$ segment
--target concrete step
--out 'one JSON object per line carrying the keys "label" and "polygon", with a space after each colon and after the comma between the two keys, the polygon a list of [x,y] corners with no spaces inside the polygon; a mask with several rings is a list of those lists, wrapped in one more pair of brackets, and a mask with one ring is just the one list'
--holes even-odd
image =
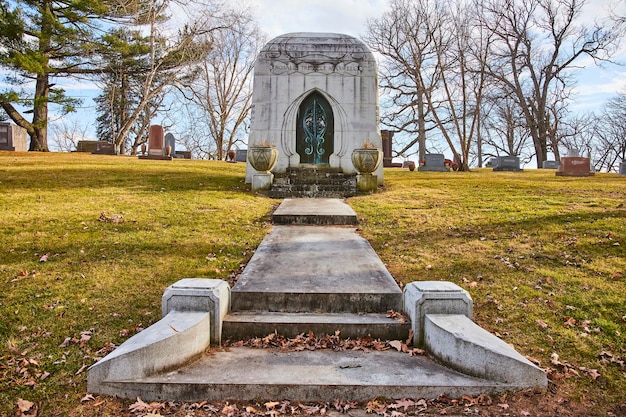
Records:
{"label": "concrete step", "polygon": [[178,401],[275,400],[287,399],[308,402],[331,402],[337,399],[344,400],[366,401],[379,396],[394,399],[409,398],[435,398],[444,394],[452,398],[458,398],[465,394],[474,396],[483,393],[489,394],[507,391],[510,385],[464,375],[444,367],[427,358],[394,351],[341,351],[323,350],[292,352],[284,352],[272,349],[230,348],[225,350],[213,349],[197,361],[171,372],[130,380],[106,379],[99,384],[99,393],[126,398],[140,398],[145,401],[161,401],[174,399]]}
{"label": "concrete step", "polygon": [[262,242],[231,290],[231,311],[262,311],[348,313],[384,313],[389,310],[402,311],[402,291],[368,242],[349,227],[329,226],[276,225]]}
{"label": "concrete step", "polygon": [[313,313],[383,313],[391,310],[402,311],[402,295],[394,292],[388,293],[346,292],[341,293],[320,289],[310,292],[293,292],[286,289],[272,292],[244,290],[233,288],[231,292],[231,311],[260,311],[294,313],[300,312]]}
{"label": "concrete step", "polygon": [[388,340],[407,340],[411,327],[410,322],[403,322],[389,317],[385,314],[367,314],[327,313],[323,314],[313,313],[247,312],[231,312],[225,316],[222,331],[222,340],[240,340],[250,337],[263,337],[275,332],[286,337],[292,338],[300,334],[306,334],[311,331],[317,336],[332,335],[339,330],[341,338],[353,338],[370,336],[375,339]]}
{"label": "concrete step", "polygon": [[352,174],[345,174],[339,170],[328,168],[313,168],[307,169],[291,170],[285,173],[275,175],[269,194],[273,198],[289,198],[293,197],[304,198],[342,198],[354,196],[358,194],[356,175]]}

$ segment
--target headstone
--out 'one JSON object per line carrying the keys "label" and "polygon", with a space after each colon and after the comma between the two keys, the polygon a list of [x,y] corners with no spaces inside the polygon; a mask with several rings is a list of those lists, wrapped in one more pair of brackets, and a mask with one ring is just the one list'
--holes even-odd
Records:
{"label": "headstone", "polygon": [[580,177],[593,176],[595,173],[591,171],[590,158],[581,157],[575,156],[562,157],[560,166],[556,173],[557,176],[567,176]]}
{"label": "headstone", "polygon": [[188,159],[192,159],[192,155],[191,151],[183,151],[177,150],[175,154],[176,159],[177,158]]}
{"label": "headstone", "polygon": [[166,155],[165,153],[164,130],[162,126],[158,125],[151,125],[149,130],[148,149],[148,155],[140,155],[139,159],[171,160],[174,158],[170,155]]}
{"label": "headstone", "polygon": [[496,158],[495,165],[492,171],[508,171],[519,172],[524,170],[520,168],[520,162],[519,157],[515,156],[501,156]]}
{"label": "headstone", "polygon": [[164,140],[165,144],[166,154],[167,156],[167,147],[170,146],[170,151],[169,156],[175,156],[176,154],[176,141],[174,135],[171,133],[169,133],[165,135]]}
{"label": "headstone", "polygon": [[392,162],[393,157],[392,154],[392,147],[393,141],[392,141],[395,131],[387,130],[381,130],[382,141],[383,157],[383,167],[404,167],[403,163],[396,163]]}
{"label": "headstone", "polygon": [[414,161],[406,160],[408,161],[403,161],[402,166],[404,168],[409,168],[410,171],[414,171],[415,167],[415,163]]}
{"label": "headstone", "polygon": [[579,151],[578,149],[572,148],[570,149],[568,149],[568,157],[578,157],[580,156]]}
{"label": "headstone", "polygon": [[0,123],[0,150],[24,152],[28,150],[28,144],[27,131],[21,127],[11,123],[5,122]]}
{"label": "headstone", "polygon": [[626,176],[626,160],[625,160],[621,162],[619,166],[619,175],[622,176]]}
{"label": "headstone", "polygon": [[560,165],[559,161],[549,160],[545,160],[547,161],[543,161],[542,166],[543,169],[558,169]]}
{"label": "headstone", "polygon": [[237,149],[236,152],[235,161],[240,162],[247,162],[247,149]]}
{"label": "headstone", "polygon": [[92,154],[111,155],[115,155],[116,153],[114,144],[106,141],[96,141],[95,148],[92,152]]}
{"label": "headstone", "polygon": [[96,147],[99,141],[87,140],[83,140],[77,142],[76,152],[80,152],[93,153],[96,149]]}
{"label": "headstone", "polygon": [[[357,174],[351,156],[353,150],[362,147],[365,141],[373,142],[380,150],[382,146],[379,128],[378,105],[378,72],[376,59],[364,42],[346,34],[298,32],[278,36],[266,44],[260,51],[255,63],[249,145],[266,141],[276,146],[279,153],[278,161],[272,172],[279,173],[308,168],[341,170],[344,174]],[[246,182],[250,183],[255,172],[249,162],[246,166]],[[383,167],[381,163],[375,173],[379,185],[383,183]]]}
{"label": "headstone", "polygon": [[425,158],[422,162],[421,166],[419,167],[419,171],[429,171],[446,172],[450,170],[448,166],[446,166],[445,162],[445,158],[443,154],[426,154]]}
{"label": "headstone", "polygon": [[164,131],[162,126],[158,125],[151,125],[149,131],[148,152],[148,156],[164,156]]}

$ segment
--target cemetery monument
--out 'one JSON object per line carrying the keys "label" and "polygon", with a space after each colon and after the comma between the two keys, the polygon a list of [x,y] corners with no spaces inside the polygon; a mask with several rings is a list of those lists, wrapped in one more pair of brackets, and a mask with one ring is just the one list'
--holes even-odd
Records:
{"label": "cemetery monument", "polygon": [[591,169],[591,162],[589,157],[580,157],[578,150],[572,149],[568,152],[568,156],[561,158],[560,165],[556,173],[556,176],[562,176],[581,177],[594,176],[595,174]]}
{"label": "cemetery monument", "polygon": [[167,160],[171,160],[174,158],[170,155],[172,150],[170,147],[170,154],[168,155],[166,150],[166,146],[164,136],[164,128],[160,125],[151,125],[149,131],[148,150],[147,155],[140,155],[139,159]]}
{"label": "cemetery monument", "polygon": [[[278,152],[277,164],[271,170],[272,174],[284,173],[288,170],[311,168],[321,170],[328,169],[354,175],[357,171],[351,157],[353,150],[361,148],[364,142],[373,143],[376,148],[381,149],[382,144],[379,130],[377,64],[373,54],[363,42],[349,35],[330,33],[289,33],[273,39],[262,48],[257,58],[254,76],[250,135],[248,141],[249,149],[256,144],[267,143],[274,145]],[[248,162],[246,172],[246,183],[253,183],[253,176],[258,173]],[[381,163],[374,172],[378,184],[383,184],[383,172]]]}
{"label": "cemetery monument", "polygon": [[27,131],[21,127],[11,123],[3,122],[0,125],[0,150],[13,151],[26,152],[28,149],[28,142]]}
{"label": "cemetery monument", "polygon": [[495,163],[493,171],[503,171],[520,172],[524,170],[520,168],[520,162],[519,157],[510,155],[508,156],[500,156],[495,159]]}
{"label": "cemetery monument", "polygon": [[419,171],[425,171],[446,172],[450,171],[450,167],[446,166],[444,154],[426,154],[424,159],[420,165]]}

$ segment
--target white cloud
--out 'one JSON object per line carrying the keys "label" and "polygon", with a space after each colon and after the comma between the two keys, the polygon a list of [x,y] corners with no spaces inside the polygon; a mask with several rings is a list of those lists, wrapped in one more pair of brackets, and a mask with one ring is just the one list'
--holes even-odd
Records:
{"label": "white cloud", "polygon": [[342,33],[357,37],[365,33],[367,19],[379,16],[387,6],[387,0],[257,0],[251,0],[250,4],[254,7],[254,12],[263,31],[267,33],[270,39],[286,33],[297,32],[323,32]]}

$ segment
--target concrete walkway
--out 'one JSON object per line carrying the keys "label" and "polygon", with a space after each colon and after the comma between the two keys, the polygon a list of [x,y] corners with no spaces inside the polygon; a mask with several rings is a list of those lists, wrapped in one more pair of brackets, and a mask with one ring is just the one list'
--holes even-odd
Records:
{"label": "concrete walkway", "polygon": [[[273,215],[281,225],[275,225],[256,251],[231,291],[231,307],[223,322],[222,340],[266,335],[275,331],[288,337],[312,330],[316,333],[332,334],[339,329],[342,337],[370,336],[388,340],[407,340],[411,325],[385,316],[388,310],[403,311],[402,292],[373,249],[350,225],[356,224],[356,215],[346,203],[337,199],[295,199],[284,201]],[[272,349],[232,348],[213,348],[199,359],[172,371],[129,380],[114,380],[105,376],[102,381],[90,381],[90,391],[128,398],[140,397],[144,400],[212,401],[217,400],[298,400],[302,401],[367,400],[378,396],[392,398],[434,398],[443,394],[453,397],[501,392],[520,388],[514,383],[505,383],[468,376],[440,365],[428,358],[395,351],[339,351],[323,350],[288,352]]]}

